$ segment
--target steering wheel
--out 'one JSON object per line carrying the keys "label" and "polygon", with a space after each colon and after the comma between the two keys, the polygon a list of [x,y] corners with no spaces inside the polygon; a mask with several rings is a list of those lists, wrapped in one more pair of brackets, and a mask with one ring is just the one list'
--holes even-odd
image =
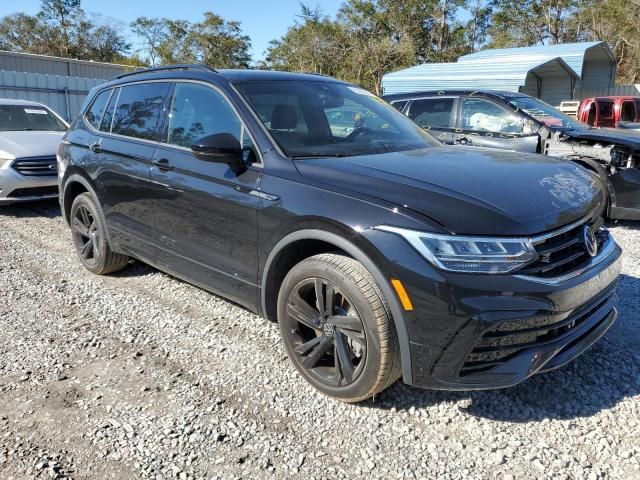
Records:
{"label": "steering wheel", "polygon": [[351,132],[349,135],[345,137],[345,141],[349,142],[352,141],[359,136],[371,132],[371,129],[366,127],[360,127]]}

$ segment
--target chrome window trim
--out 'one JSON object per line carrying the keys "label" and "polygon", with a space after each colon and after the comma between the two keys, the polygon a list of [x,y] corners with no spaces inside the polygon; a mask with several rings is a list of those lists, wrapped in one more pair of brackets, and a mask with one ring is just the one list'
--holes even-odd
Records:
{"label": "chrome window trim", "polygon": [[118,104],[121,92],[123,87],[131,85],[150,83],[191,83],[200,84],[210,88],[218,92],[229,105],[238,118],[241,126],[247,133],[256,148],[256,152],[259,160],[249,165],[263,168],[263,161],[262,154],[251,132],[247,127],[237,109],[221,89],[214,85],[205,81],[186,79],[154,79],[152,80],[141,80],[117,85],[109,88],[115,89],[119,89],[115,104],[114,111],[109,132],[102,131],[96,129],[88,122],[83,114],[82,118],[85,125],[88,129],[94,133],[116,138],[136,141],[178,150],[191,152],[191,149],[163,142],[133,137],[112,133],[113,123],[115,116],[115,108]]}

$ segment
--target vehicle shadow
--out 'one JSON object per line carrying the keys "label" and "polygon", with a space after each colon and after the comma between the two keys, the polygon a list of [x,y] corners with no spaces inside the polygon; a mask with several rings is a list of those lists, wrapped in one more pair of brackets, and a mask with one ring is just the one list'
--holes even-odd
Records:
{"label": "vehicle shadow", "polygon": [[20,203],[15,203],[8,205],[0,206],[0,216],[9,216],[17,218],[24,218],[43,217],[52,219],[61,216],[61,210],[57,199],[50,199],[46,200]]}
{"label": "vehicle shadow", "polygon": [[517,386],[505,389],[473,392],[452,392],[421,390],[398,382],[375,399],[362,403],[365,407],[403,410],[418,409],[463,401],[458,407],[460,412],[478,417],[505,422],[520,422],[541,421],[545,419],[562,420],[591,416],[616,405],[627,398],[640,395],[640,310],[640,278],[622,274],[617,292],[620,299],[618,304],[619,318],[601,340],[568,365],[557,370],[533,376]]}

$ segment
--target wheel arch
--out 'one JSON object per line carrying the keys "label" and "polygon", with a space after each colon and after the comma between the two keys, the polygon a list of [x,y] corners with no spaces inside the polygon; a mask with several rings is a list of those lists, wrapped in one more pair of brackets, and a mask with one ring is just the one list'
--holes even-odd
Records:
{"label": "wheel arch", "polygon": [[[71,206],[76,197],[83,193],[88,193],[92,198],[98,207],[99,213],[105,226],[107,225],[102,208],[102,204],[99,200],[92,182],[86,176],[79,172],[74,172],[65,179],[64,187],[61,193],[61,206],[63,217],[69,225],[70,219]],[[111,239],[107,227],[106,231],[107,241],[111,244]]]}
{"label": "wheel arch", "polygon": [[[281,239],[272,249],[265,262],[260,287],[260,304],[263,315],[273,321],[277,320],[277,298],[282,281],[291,267],[299,261],[319,253],[325,253],[330,251],[343,253],[360,262],[373,277],[384,296],[391,313],[399,344],[402,366],[403,382],[412,384],[410,344],[400,304],[391,287],[390,283],[368,253],[362,248],[339,234],[319,229],[302,229],[290,233]],[[296,254],[292,255],[286,255],[295,250],[302,251],[303,255]]]}

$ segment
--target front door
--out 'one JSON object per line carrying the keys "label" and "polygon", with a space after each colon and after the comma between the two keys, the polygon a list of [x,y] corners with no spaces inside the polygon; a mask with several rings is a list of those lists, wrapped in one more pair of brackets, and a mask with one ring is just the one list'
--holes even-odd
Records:
{"label": "front door", "polygon": [[[159,249],[158,262],[162,268],[244,305],[254,307],[257,299],[257,211],[260,203],[257,193],[262,172],[254,145],[236,112],[221,92],[209,85],[190,82],[177,82],[163,134],[163,145],[158,146],[154,155],[151,177],[156,187],[155,203],[156,243]],[[196,158],[189,148],[199,138],[220,133],[233,134],[243,146],[247,170],[241,173],[235,172],[226,164]]]}
{"label": "front door", "polygon": [[536,153],[538,149],[539,137],[537,133],[533,133],[523,120],[509,111],[495,103],[486,99],[477,97],[462,97],[459,109],[459,125],[455,142],[460,144],[518,151],[528,153]]}

